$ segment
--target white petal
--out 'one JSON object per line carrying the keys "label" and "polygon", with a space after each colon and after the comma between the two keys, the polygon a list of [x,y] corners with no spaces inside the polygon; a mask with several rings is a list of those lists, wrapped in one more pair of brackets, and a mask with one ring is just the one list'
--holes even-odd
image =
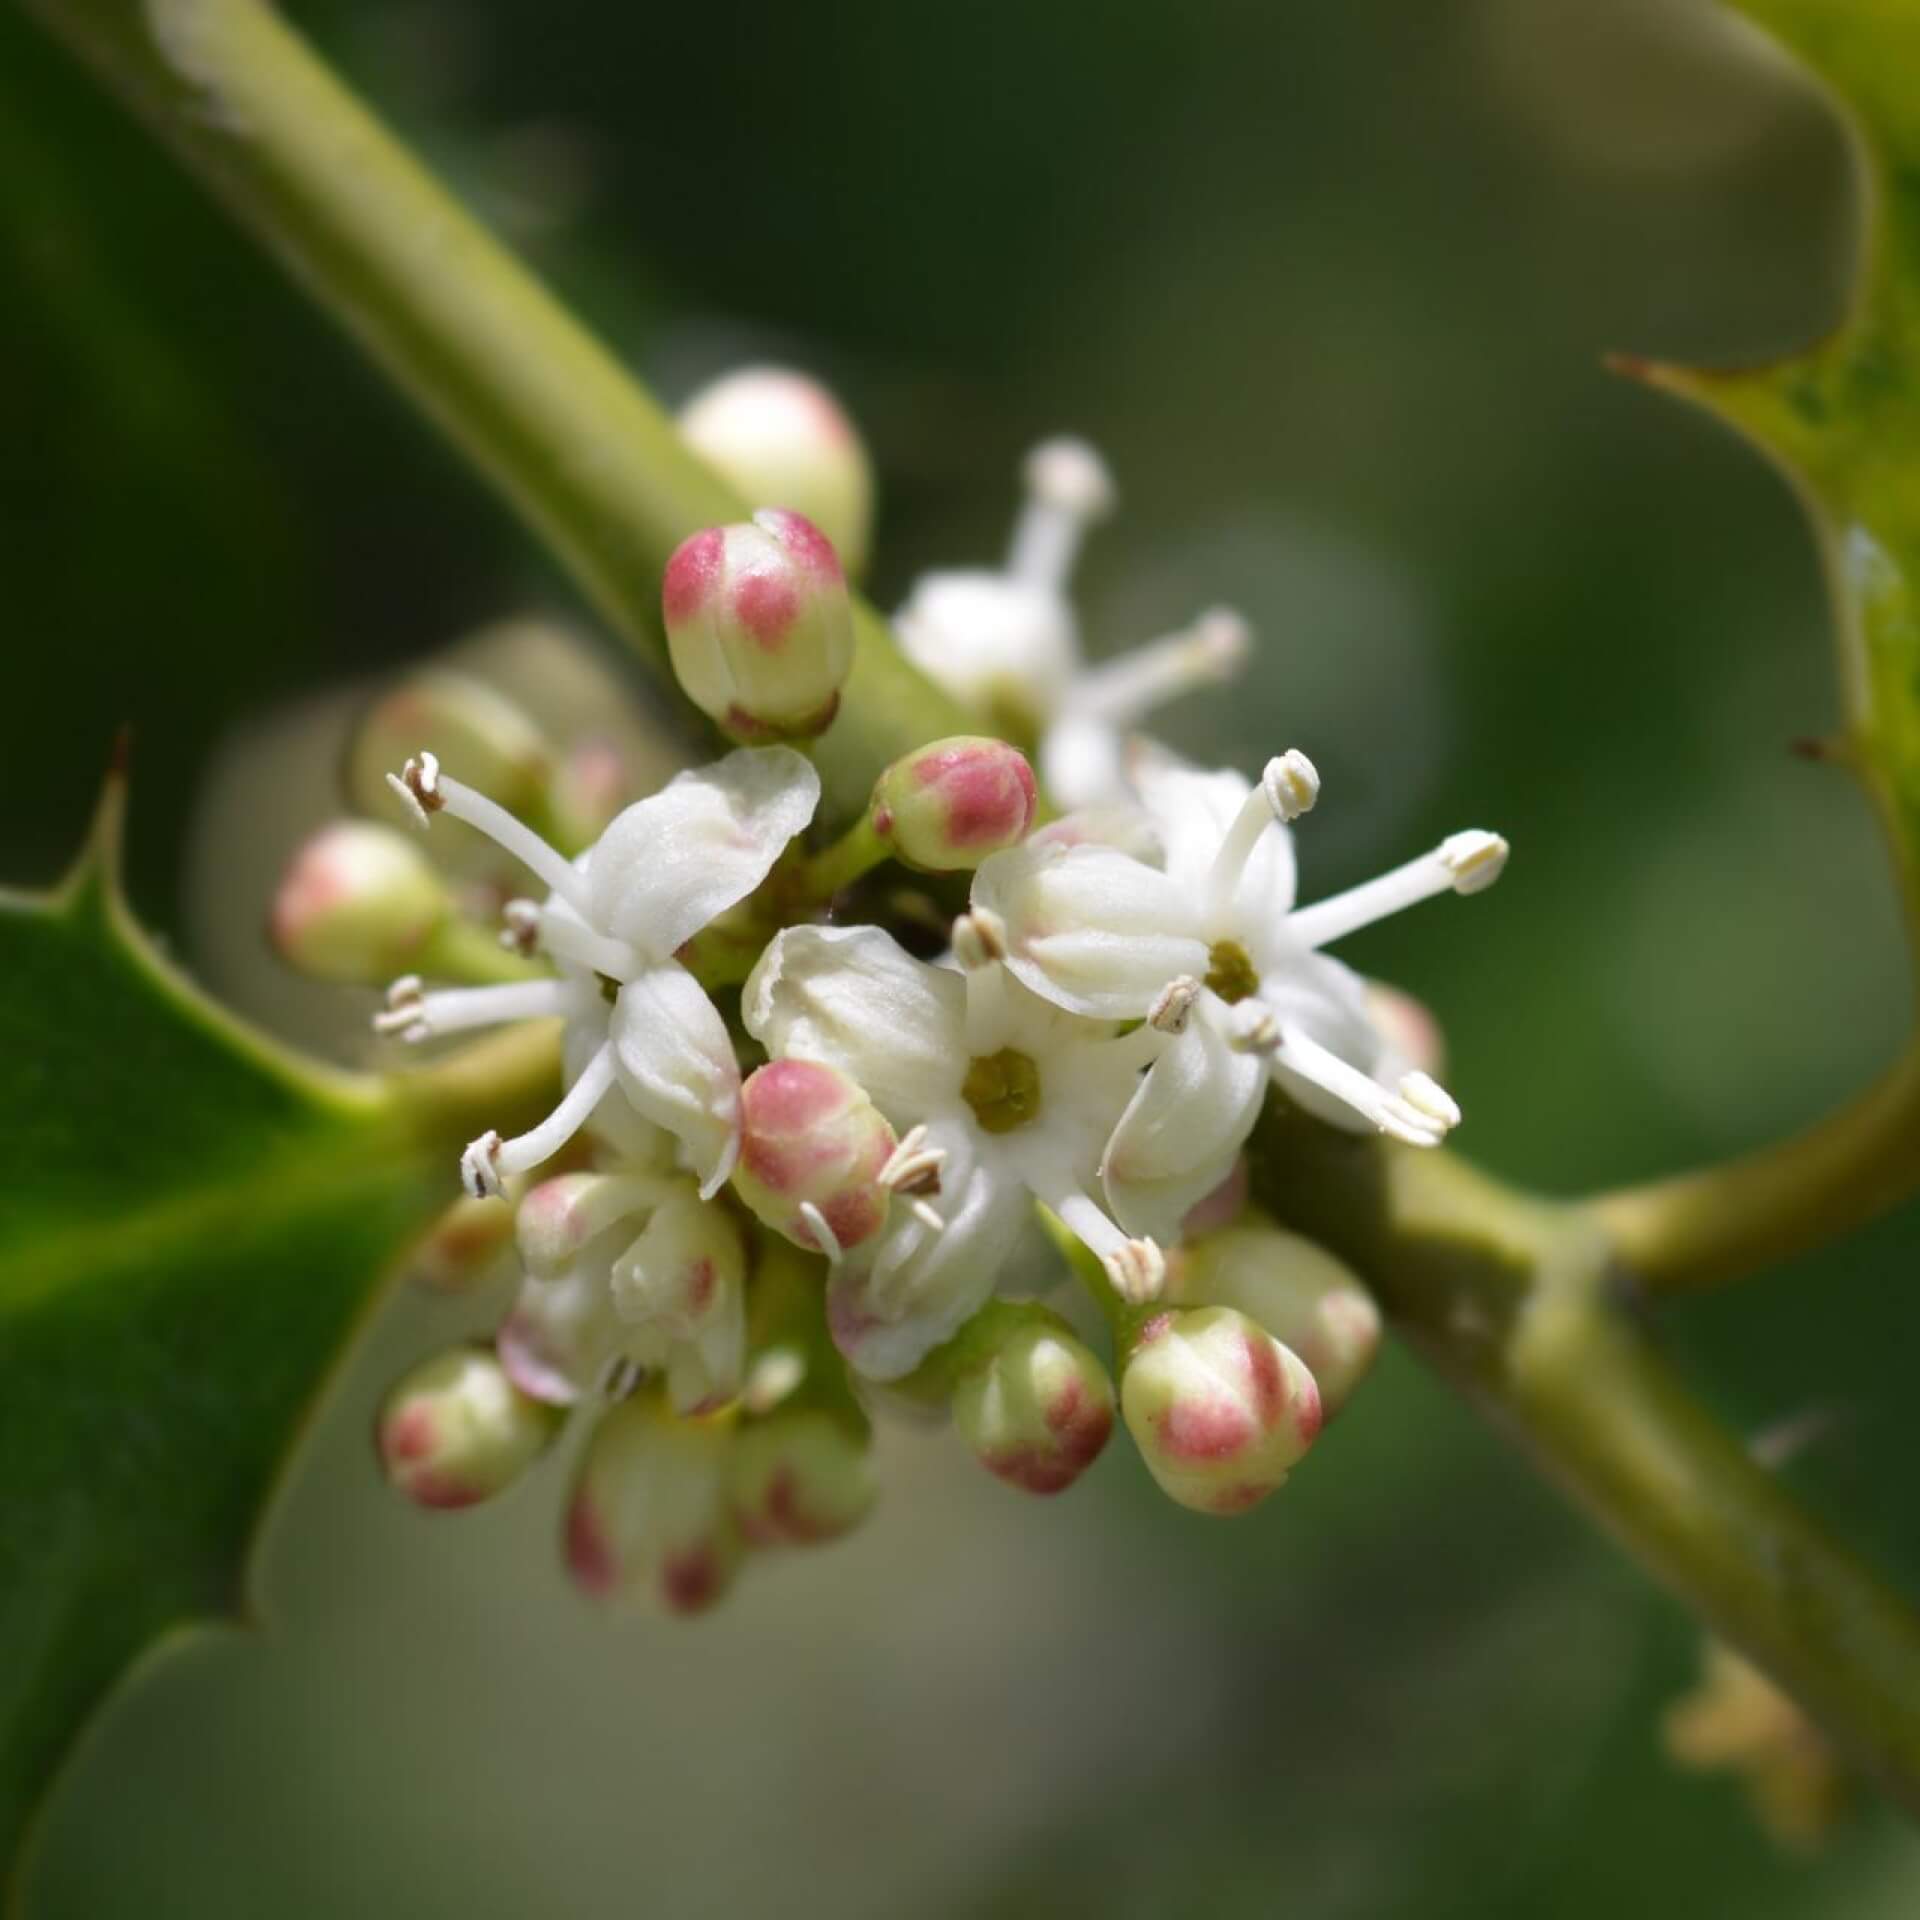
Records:
{"label": "white petal", "polygon": [[620,988],[611,1019],[618,1085],[641,1115],[673,1133],[684,1146],[707,1194],[715,1191],[731,1170],[740,1131],[740,1073],[726,1025],[699,982],[680,964],[666,960]]}
{"label": "white petal", "polygon": [[1123,767],[1122,738],[1115,726],[1093,716],[1068,712],[1044,732],[1040,745],[1039,770],[1049,794],[1062,806],[1079,809],[1111,805],[1126,801],[1129,791]]}
{"label": "white petal", "polygon": [[[1371,1020],[1365,982],[1349,968],[1327,956],[1295,948],[1283,964],[1262,972],[1260,998],[1283,1024],[1295,1024],[1341,1060],[1369,1078],[1383,1081],[1398,1078],[1396,1058]],[[1274,1076],[1290,1100],[1313,1116],[1348,1131],[1373,1132],[1375,1123],[1347,1101],[1310,1078],[1287,1069],[1283,1052],[1273,1063]]]}
{"label": "white petal", "polygon": [[[601,1099],[587,1124],[590,1133],[626,1157],[650,1165],[664,1165],[670,1158],[671,1139],[660,1127],[636,1109],[617,1077],[614,1087]],[[595,989],[576,995],[574,1003],[580,1010],[569,1018],[563,1030],[562,1053],[563,1086],[570,1088],[610,1034],[611,1008]]]}
{"label": "white petal", "polygon": [[1019,847],[991,856],[975,874],[972,905],[997,915],[1005,925],[1009,968],[1028,989],[1073,1012],[1114,1019],[1140,1018],[1169,980],[1184,974],[1205,975],[1208,949],[1197,933],[1197,918],[1187,893],[1165,874],[1106,846]]}
{"label": "white petal", "polygon": [[941,1106],[955,1104],[968,1064],[965,1031],[966,987],[960,974],[915,960],[888,935],[875,928],[804,926],[785,930],[769,945],[742,992],[742,1017],[747,1030],[777,1058],[803,1058],[836,1067],[857,1081],[894,1126],[905,1129]]}
{"label": "white petal", "polygon": [[929,573],[917,580],[893,624],[902,649],[921,669],[954,696],[981,708],[1010,707],[1036,726],[1055,713],[1079,664],[1078,634],[1071,609],[1060,595],[990,570]]}
{"label": "white petal", "polygon": [[1264,1060],[1229,1047],[1222,1023],[1213,1012],[1221,1004],[1209,994],[1183,1032],[1171,1042],[1146,1075],[1111,1136],[1101,1169],[1106,1194],[1116,1220],[1130,1233],[1175,1244],[1185,1213],[1224,1181],[1260,1112],[1268,1076]]}
{"label": "white petal", "polygon": [[626,809],[613,821],[588,857],[588,882],[593,922],[599,929],[654,956],[666,956],[758,886],[788,843],[812,818],[820,793],[818,774],[805,756],[785,747],[739,749],[708,766],[683,772],[658,793]]}
{"label": "white petal", "polygon": [[970,1130],[955,1124],[933,1129],[934,1142],[948,1149],[939,1193],[932,1202],[946,1222],[937,1234],[905,1208],[896,1207],[892,1221],[873,1246],[835,1271],[828,1288],[828,1318],[836,1344],[856,1370],[874,1380],[894,1380],[908,1373],[934,1348],[953,1336],[991,1295],[1031,1213],[1025,1188],[998,1166],[974,1154]]}
{"label": "white petal", "polygon": [[[1207,877],[1216,854],[1252,789],[1251,783],[1235,771],[1203,772],[1163,761],[1139,766],[1134,775],[1141,802],[1157,826],[1165,851],[1166,870],[1197,900],[1203,898]],[[1293,907],[1297,883],[1291,835],[1276,822],[1262,835],[1246,866],[1234,898],[1250,913],[1280,919]]]}

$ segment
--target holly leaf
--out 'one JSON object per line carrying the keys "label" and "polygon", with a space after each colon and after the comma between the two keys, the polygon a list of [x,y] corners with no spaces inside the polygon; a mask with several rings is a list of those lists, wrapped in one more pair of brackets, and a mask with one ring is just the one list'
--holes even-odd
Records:
{"label": "holly leaf", "polygon": [[1708,371],[1623,359],[1617,365],[1718,413],[1773,459],[1801,494],[1818,532],[1836,606],[1844,736],[1818,747],[1859,771],[1886,820],[1911,919],[1920,933],[1920,628],[1911,594],[1920,570],[1920,189],[1920,11],[1910,0],[1730,0],[1736,10],[1804,63],[1824,85],[1855,150],[1859,180],[1860,266],[1849,312],[1834,333],[1805,354],[1774,365],[1731,371]]}
{"label": "holly leaf", "polygon": [[166,961],[132,920],[116,881],[124,781],[114,778],[84,856],[64,886],[43,899],[0,893],[0,1517],[0,1868],[16,1867],[31,1813],[77,1733],[133,1657],[163,1631],[192,1620],[247,1615],[247,1543],[308,1411],[395,1254],[448,1197],[452,1160],[474,1086],[500,1084],[468,1069],[389,1080],[343,1073],[300,1058],[224,1015]]}

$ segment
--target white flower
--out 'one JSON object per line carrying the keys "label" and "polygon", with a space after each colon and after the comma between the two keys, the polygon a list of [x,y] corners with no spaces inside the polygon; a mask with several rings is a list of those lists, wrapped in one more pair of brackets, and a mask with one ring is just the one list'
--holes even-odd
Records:
{"label": "white flower", "polygon": [[768,947],[743,994],[743,1023],[777,1057],[819,1061],[853,1077],[900,1133],[919,1128],[926,1153],[939,1155],[938,1227],[923,1207],[899,1212],[882,1233],[835,1268],[828,1304],[837,1342],[860,1371],[880,1380],[901,1377],[972,1315],[991,1293],[1037,1197],[1103,1260],[1117,1287],[1133,1298],[1151,1297],[1165,1276],[1159,1247],[1122,1231],[1094,1196],[1107,1138],[1139,1088],[1140,1071],[1167,1041],[1151,1026],[1117,1039],[1111,1024],[1067,1014],[1020,988],[995,956],[992,924],[970,915],[955,927],[963,973],[919,962],[879,929],[807,926],[786,930]]}
{"label": "white flower", "polygon": [[710,1409],[738,1395],[744,1369],[746,1252],[739,1228],[723,1209],[703,1203],[691,1180],[644,1164],[628,1163],[613,1170],[563,1175],[534,1186],[520,1203],[515,1226],[526,1278],[495,1342],[503,1367],[519,1391],[549,1404],[570,1405],[596,1390],[618,1396],[643,1372],[662,1371],[675,1409],[685,1414]]}
{"label": "white flower", "polygon": [[753,892],[817,806],[820,780],[810,762],[789,747],[737,750],[710,766],[682,773],[658,793],[621,811],[591,849],[571,864],[519,821],[464,784],[442,774],[431,753],[410,761],[393,786],[411,802],[422,824],[442,809],[482,831],[524,863],[551,890],[543,906],[520,903],[509,923],[559,966],[556,980],[428,993],[412,978],[396,983],[378,1025],[412,1039],[523,1018],[556,1015],[565,1020],[565,1096],[545,1121],[512,1141],[490,1133],[468,1146],[461,1169],[470,1192],[498,1193],[503,1177],[538,1166],[588,1122],[615,1139],[638,1119],[676,1135],[709,1197],[727,1178],[738,1149],[740,1074],[729,1035],[717,1009],[675,952],[717,916]]}
{"label": "white flower", "polygon": [[[1234,772],[1202,773],[1163,764],[1136,771],[1141,800],[1159,830],[1165,865],[1156,869],[1108,847],[1035,843],[988,859],[977,873],[973,899],[1006,926],[1008,968],[1032,991],[1075,1013],[1109,1019],[1138,1018],[1179,978],[1195,987],[1186,1030],[1158,1061],[1109,1149],[1109,1192],[1134,1193],[1165,1142],[1205,1128],[1220,1139],[1250,1131],[1268,1073],[1303,1108],[1340,1126],[1376,1129],[1413,1144],[1433,1145],[1460,1119],[1457,1105],[1430,1077],[1400,1061],[1371,1022],[1363,982],[1319,949],[1383,916],[1441,892],[1475,893],[1496,879],[1507,857],[1507,842],[1488,832],[1455,833],[1430,853],[1380,878],[1310,907],[1296,908],[1293,852],[1284,825],[1313,805],[1319,780],[1305,756],[1293,751],[1270,762],[1257,789]],[[1174,1176],[1165,1182],[1165,1204],[1197,1190]],[[1138,1230],[1142,1217],[1121,1211],[1122,1222]]]}
{"label": "white flower", "polygon": [[1122,760],[1122,735],[1153,710],[1191,688],[1233,677],[1250,651],[1246,624],[1225,608],[1205,613],[1189,628],[1090,668],[1085,665],[1067,588],[1082,537],[1115,503],[1112,482],[1097,452],[1078,440],[1056,438],[1034,449],[1025,466],[1027,497],[1004,569],[943,570],[918,579],[894,624],[903,649],[931,678],[986,716],[1040,736],[1040,769],[1055,800],[1070,808],[1110,803],[1130,797]]}

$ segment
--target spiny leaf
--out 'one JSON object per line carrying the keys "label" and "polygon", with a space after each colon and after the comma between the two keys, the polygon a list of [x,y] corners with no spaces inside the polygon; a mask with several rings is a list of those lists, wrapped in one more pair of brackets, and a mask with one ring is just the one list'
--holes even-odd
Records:
{"label": "spiny leaf", "polygon": [[0,893],[0,1554],[0,1870],[17,1854],[25,1822],[75,1733],[134,1655],[175,1622],[241,1612],[247,1539],[300,1423],[382,1270],[447,1179],[389,1084],[307,1064],[221,1014],[164,962],[130,918],[116,881],[123,782],[114,779],[86,854],[63,888],[44,900]]}
{"label": "spiny leaf", "polygon": [[1847,757],[1859,768],[1886,816],[1915,931],[1920,931],[1920,641],[1909,592],[1920,570],[1920,182],[1920,10],[1911,0],[1732,0],[1737,9],[1807,63],[1826,84],[1853,140],[1861,186],[1861,270],[1849,312],[1833,334],[1805,355],[1771,366],[1719,373],[1623,360],[1619,367],[1704,405],[1727,420],[1780,464],[1805,498],[1820,533],[1838,610]]}

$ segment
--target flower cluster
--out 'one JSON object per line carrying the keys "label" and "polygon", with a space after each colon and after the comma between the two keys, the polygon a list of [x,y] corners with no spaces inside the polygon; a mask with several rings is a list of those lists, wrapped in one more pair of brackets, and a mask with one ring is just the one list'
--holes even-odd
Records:
{"label": "flower cluster", "polygon": [[[512,1251],[519,1281],[490,1344],[438,1355],[395,1388],[379,1434],[389,1477],[426,1506],[461,1506],[499,1491],[541,1454],[573,1409],[591,1421],[566,1525],[566,1562],[584,1588],[696,1611],[723,1592],[750,1549],[834,1538],[872,1504],[868,1408],[901,1399],[945,1405],[983,1464],[1013,1486],[1048,1494],[1069,1486],[1104,1448],[1118,1411],[1159,1485],[1189,1508],[1236,1513],[1278,1488],[1364,1374],[1381,1334],[1374,1302],[1338,1261],[1248,1207],[1243,1149],[1271,1090],[1329,1124],[1430,1148],[1461,1118],[1440,1082],[1431,1022],[1329,956],[1341,937],[1423,898],[1490,885],[1507,856],[1497,835],[1468,831],[1349,893],[1298,904],[1291,828],[1320,798],[1315,767],[1293,748],[1252,778],[1194,767],[1127,731],[1158,700],[1239,666],[1248,636],[1227,613],[1098,668],[1083,665],[1066,583],[1082,532],[1113,506],[1106,469],[1077,441],[1048,442],[1027,463],[1028,499],[1004,570],[931,574],[898,615],[899,645],[977,714],[981,733],[932,743],[882,771],[864,817],[823,843],[811,742],[832,725],[856,649],[838,548],[865,552],[868,483],[842,415],[789,377],[756,372],[695,403],[687,429],[746,493],[827,502],[833,536],[787,504],[690,537],[664,569],[662,611],[676,675],[738,746],[569,837],[531,767],[555,757],[494,752],[476,730],[428,726],[388,778],[432,850],[449,827],[527,877],[490,945],[418,847],[374,826],[333,827],[296,860],[273,921],[288,956],[335,979],[397,971],[375,1027],[409,1044],[530,1019],[557,1023],[560,1094],[532,1127],[481,1133],[459,1159],[463,1189],[420,1262],[445,1287]],[[1119,1385],[1075,1324],[1034,1298],[1049,1229],[1108,1326]],[[890,862],[951,889],[940,943],[885,878]],[[483,788],[520,783],[512,810]]]}

